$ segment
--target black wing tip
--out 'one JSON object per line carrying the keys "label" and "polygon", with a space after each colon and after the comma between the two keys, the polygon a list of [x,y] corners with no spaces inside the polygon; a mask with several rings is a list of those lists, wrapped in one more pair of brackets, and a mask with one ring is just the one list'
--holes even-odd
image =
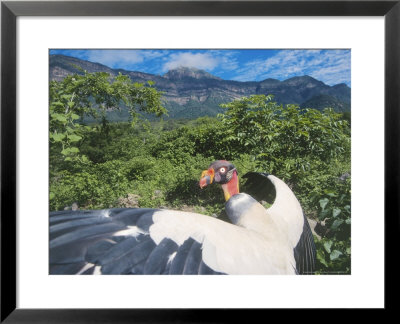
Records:
{"label": "black wing tip", "polygon": [[294,249],[294,254],[296,262],[296,268],[298,273],[302,275],[310,275],[314,274],[316,270],[315,266],[316,258],[316,248],[311,228],[306,217],[303,212],[304,221],[303,228],[303,232],[296,247]]}

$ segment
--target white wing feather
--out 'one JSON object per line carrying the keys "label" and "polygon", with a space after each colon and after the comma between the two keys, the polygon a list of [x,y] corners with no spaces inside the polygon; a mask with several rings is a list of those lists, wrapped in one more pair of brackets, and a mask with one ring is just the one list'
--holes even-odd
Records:
{"label": "white wing feather", "polygon": [[153,217],[154,224],[150,228],[150,236],[157,244],[167,237],[180,245],[190,237],[202,244],[202,257],[205,264],[215,271],[230,274],[295,274],[294,267],[295,263],[291,247],[286,237],[275,231],[269,231],[263,234],[254,230],[230,224],[217,219],[200,214],[166,210],[156,211]]}

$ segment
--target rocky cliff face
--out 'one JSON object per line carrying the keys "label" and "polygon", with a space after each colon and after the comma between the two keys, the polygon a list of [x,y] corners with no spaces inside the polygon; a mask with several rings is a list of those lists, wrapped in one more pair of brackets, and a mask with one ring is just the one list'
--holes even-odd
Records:
{"label": "rocky cliff face", "polygon": [[201,70],[191,67],[179,67],[177,68],[169,71],[162,77],[172,80],[176,81],[181,80],[183,81],[189,79],[205,80],[203,79],[223,80],[203,70]]}
{"label": "rocky cliff face", "polygon": [[60,81],[68,75],[74,73],[80,73],[79,68],[85,70],[92,73],[95,72],[106,72],[112,75],[117,75],[118,73],[117,71],[106,66],[98,63],[93,63],[88,61],[82,60],[72,57],[60,55],[50,55],[49,70],[50,76],[50,80]]}
{"label": "rocky cliff face", "polygon": [[[193,68],[181,67],[169,71],[162,76],[133,71],[127,71],[119,69],[112,69],[103,65],[61,55],[50,55],[50,80],[62,80],[66,75],[79,72],[78,66],[89,72],[96,72],[103,71],[116,76],[119,72],[129,75],[133,81],[143,83],[151,80],[155,82],[155,87],[164,93],[165,104],[171,118],[194,118],[204,115],[215,115],[221,111],[220,104],[228,102],[234,99],[255,94],[272,94],[277,102],[283,104],[296,104],[304,106],[304,103],[311,102],[314,108],[322,110],[327,102],[337,104],[338,110],[350,110],[350,88],[343,84],[329,86],[309,76],[300,76],[281,81],[274,79],[268,79],[258,82],[241,82],[221,79],[205,71]],[[327,96],[332,99],[327,101]],[[317,100],[321,98],[325,100]]]}

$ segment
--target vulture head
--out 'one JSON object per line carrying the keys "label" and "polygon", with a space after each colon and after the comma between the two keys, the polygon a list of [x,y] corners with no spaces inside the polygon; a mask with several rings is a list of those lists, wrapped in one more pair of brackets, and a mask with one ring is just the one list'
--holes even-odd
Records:
{"label": "vulture head", "polygon": [[199,183],[200,188],[203,188],[210,184],[214,182],[222,185],[222,188],[224,192],[225,200],[227,201],[234,195],[238,194],[239,192],[238,172],[233,164],[227,161],[223,160],[219,160],[210,164],[207,170],[203,170]]}

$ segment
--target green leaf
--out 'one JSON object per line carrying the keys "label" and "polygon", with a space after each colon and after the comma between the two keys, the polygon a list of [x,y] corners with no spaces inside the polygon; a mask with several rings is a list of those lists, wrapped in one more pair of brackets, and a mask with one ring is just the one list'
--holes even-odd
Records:
{"label": "green leaf", "polygon": [[322,210],[324,210],[329,201],[329,200],[328,198],[324,198],[324,199],[319,200],[320,208],[321,206]]}
{"label": "green leaf", "polygon": [[327,190],[325,190],[325,194],[330,197],[336,197],[337,196],[335,192]]}
{"label": "green leaf", "polygon": [[328,241],[323,244],[323,245],[325,249],[328,253],[331,253],[331,247],[333,242],[332,241]]}
{"label": "green leaf", "polygon": [[332,216],[335,217],[336,217],[341,213],[341,209],[337,208],[333,208],[332,212]]}
{"label": "green leaf", "polygon": [[80,116],[76,114],[71,114],[71,116],[70,116],[72,120],[76,120],[80,118]]}
{"label": "green leaf", "polygon": [[326,218],[327,217],[329,217],[329,214],[330,210],[328,209],[326,210],[321,211],[319,215],[318,214],[318,218],[322,220]]}
{"label": "green leaf", "polygon": [[329,266],[325,259],[325,255],[323,251],[319,250],[317,250],[317,258],[321,264],[322,264],[326,267],[330,267]]}
{"label": "green leaf", "polygon": [[337,219],[332,223],[331,228],[331,229],[336,230],[344,221],[341,219]]}
{"label": "green leaf", "polygon": [[76,142],[82,139],[82,137],[77,135],[71,134],[72,135],[68,135],[68,139],[72,142]]}
{"label": "green leaf", "polygon": [[333,261],[339,258],[343,253],[337,250],[333,250],[331,254],[330,255],[330,260]]}
{"label": "green leaf", "polygon": [[70,100],[72,97],[72,95],[61,95],[60,97],[65,100]]}
{"label": "green leaf", "polygon": [[79,149],[75,147],[71,147],[69,148],[63,149],[61,152],[61,154],[66,155],[75,154],[73,153],[78,153],[79,151]]}
{"label": "green leaf", "polygon": [[55,133],[57,134],[50,134],[50,137],[56,142],[60,142],[65,138],[65,134],[61,134]]}
{"label": "green leaf", "polygon": [[67,122],[67,117],[66,119],[65,115],[56,113],[55,113],[51,114],[51,116],[52,118],[57,120],[61,122]]}
{"label": "green leaf", "polygon": [[305,131],[299,131],[299,135],[300,134],[308,138],[309,138],[309,133]]}

